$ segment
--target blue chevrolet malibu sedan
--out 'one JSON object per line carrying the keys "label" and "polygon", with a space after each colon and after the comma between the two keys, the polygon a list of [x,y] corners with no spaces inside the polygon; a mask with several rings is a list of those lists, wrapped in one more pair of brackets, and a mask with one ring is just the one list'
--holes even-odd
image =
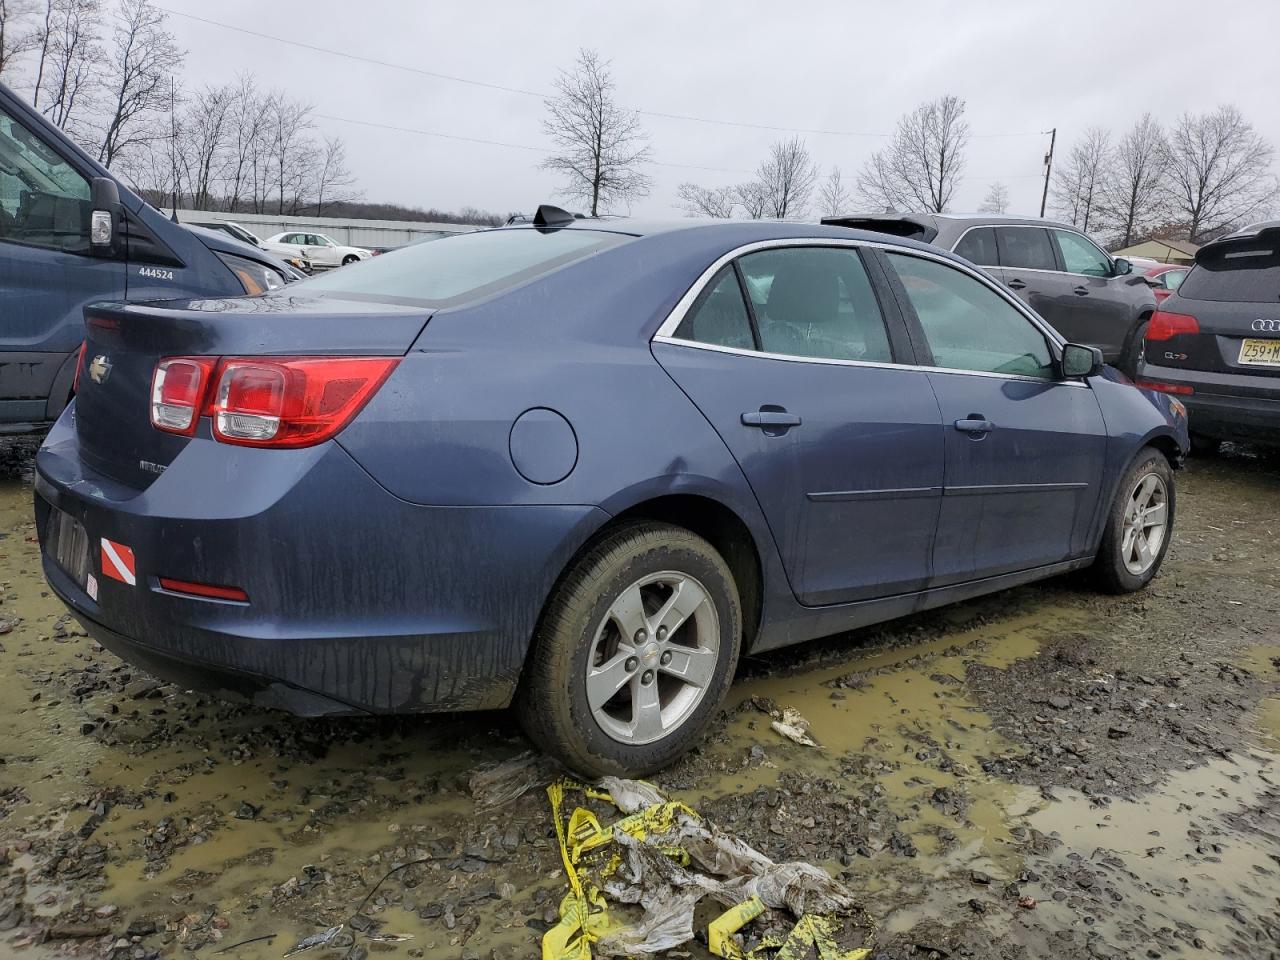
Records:
{"label": "blue chevrolet malibu sedan", "polygon": [[841,228],[788,223],[577,221],[544,207],[532,224],[444,238],[256,297],[90,307],[76,399],[38,452],[35,502],[46,578],[96,639],[129,661],[188,687],[309,715],[516,708],[531,739],[581,774],[644,774],[672,761],[694,742],[725,694],[742,651],[760,652],[1088,566],[1109,592],[1140,590],[1158,570],[1173,532],[1176,467],[1188,443],[1178,401],[1141,392],[1103,366],[1095,350],[1070,344],[983,272],[929,246]]}

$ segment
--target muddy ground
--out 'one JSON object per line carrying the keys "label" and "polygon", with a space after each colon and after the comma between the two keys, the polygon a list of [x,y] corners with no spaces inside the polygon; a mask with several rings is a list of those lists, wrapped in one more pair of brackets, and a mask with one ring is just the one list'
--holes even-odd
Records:
{"label": "muddy ground", "polygon": [[[807,859],[846,881],[877,921],[873,957],[1280,957],[1280,460],[1232,449],[1181,473],[1177,537],[1162,574],[1146,593],[1124,598],[1097,596],[1080,577],[1046,583],[745,662],[725,709],[701,749],[656,780],[663,788],[777,860]],[[421,957],[532,958],[566,888],[548,806],[540,789],[497,809],[478,810],[465,785],[476,765],[512,758],[526,747],[505,714],[395,720],[304,720],[225,704],[154,682],[87,639],[41,581],[24,451],[10,448],[0,503],[0,957],[178,957],[279,958],[300,938],[341,923],[343,934],[305,958]],[[773,732],[765,711],[771,704],[801,710],[822,748],[799,747]],[[698,942],[671,955],[706,957]]]}

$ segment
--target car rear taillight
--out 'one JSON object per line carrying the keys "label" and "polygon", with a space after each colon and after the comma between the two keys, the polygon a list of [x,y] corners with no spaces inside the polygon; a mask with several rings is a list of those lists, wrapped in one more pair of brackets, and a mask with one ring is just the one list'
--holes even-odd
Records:
{"label": "car rear taillight", "polygon": [[1135,383],[1139,388],[1152,390],[1164,393],[1178,395],[1190,395],[1194,394],[1194,388],[1188,385],[1176,384],[1140,378]]}
{"label": "car rear taillight", "polygon": [[191,357],[163,358],[157,365],[152,379],[150,413],[152,425],[161,430],[188,436],[194,433],[211,375],[216,364],[216,358]]}
{"label": "car rear taillight", "polygon": [[1147,341],[1163,341],[1179,335],[1196,334],[1200,332],[1198,321],[1196,317],[1189,315],[1156,310],[1150,320],[1145,336]]}
{"label": "car rear taillight", "polygon": [[398,363],[398,358],[321,358],[223,359],[218,367],[212,401],[208,409],[215,438],[228,443],[267,447],[303,447],[322,442],[339,432],[376,392]]}

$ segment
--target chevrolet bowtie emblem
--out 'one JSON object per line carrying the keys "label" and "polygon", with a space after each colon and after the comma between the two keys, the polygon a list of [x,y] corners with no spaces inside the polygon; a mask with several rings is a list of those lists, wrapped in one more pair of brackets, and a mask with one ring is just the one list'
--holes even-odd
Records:
{"label": "chevrolet bowtie emblem", "polygon": [[112,366],[106,355],[99,355],[93,358],[89,365],[88,370],[90,378],[93,382],[100,384],[104,382],[108,376]]}

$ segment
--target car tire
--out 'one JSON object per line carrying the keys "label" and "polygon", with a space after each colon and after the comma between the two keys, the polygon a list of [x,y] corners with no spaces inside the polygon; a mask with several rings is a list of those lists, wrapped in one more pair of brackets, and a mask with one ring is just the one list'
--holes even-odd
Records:
{"label": "car tire", "polygon": [[[594,779],[604,775],[645,776],[672,763],[695,743],[731,685],[741,646],[742,618],[738,588],[725,561],[707,541],[683,528],[652,522],[639,522],[618,528],[590,547],[561,578],[540,621],[515,704],[523,728],[534,743],[577,774]],[[684,616],[674,631],[658,622],[664,609],[671,625]],[[699,682],[686,682],[680,673]]]}
{"label": "car tire", "polygon": [[1149,324],[1149,317],[1144,317],[1135,328],[1122,358],[1120,367],[1123,372],[1132,379],[1137,379],[1139,370],[1144,358],[1145,348],[1145,340]]}
{"label": "car tire", "polygon": [[351,254],[344,257],[342,261],[342,265],[348,265],[359,261],[360,259],[357,255]]}
{"label": "car tire", "polygon": [[1190,433],[1190,450],[1193,455],[1199,457],[1209,457],[1216,456],[1220,451],[1223,440],[1198,434]]}
{"label": "car tire", "polygon": [[1176,497],[1172,468],[1164,455],[1152,447],[1144,447],[1123,477],[1108,512],[1107,519],[1094,567],[1095,580],[1103,591],[1115,594],[1134,592],[1145,587],[1160,569],[1172,538],[1176,508]]}

